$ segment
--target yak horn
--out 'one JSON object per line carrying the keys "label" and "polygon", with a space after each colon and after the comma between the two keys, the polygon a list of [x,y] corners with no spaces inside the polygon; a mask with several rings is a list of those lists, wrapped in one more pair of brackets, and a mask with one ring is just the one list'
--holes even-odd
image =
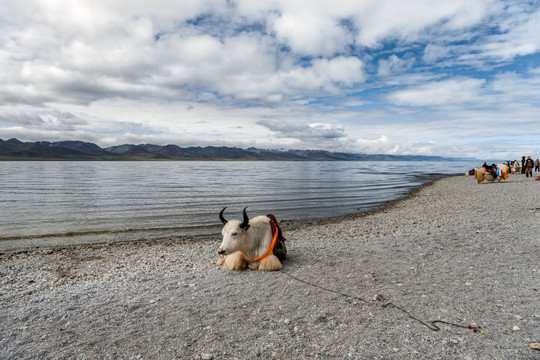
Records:
{"label": "yak horn", "polygon": [[247,207],[243,209],[243,221],[240,225],[239,227],[245,230],[247,230],[249,227],[249,220],[248,216],[246,212]]}
{"label": "yak horn", "polygon": [[224,207],[219,214],[219,217],[223,224],[226,224],[228,221],[223,217],[223,213],[227,207]]}

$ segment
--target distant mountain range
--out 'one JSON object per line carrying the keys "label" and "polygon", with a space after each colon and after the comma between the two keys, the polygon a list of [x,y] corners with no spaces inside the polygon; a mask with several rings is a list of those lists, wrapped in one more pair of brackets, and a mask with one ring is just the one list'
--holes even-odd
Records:
{"label": "distant mountain range", "polygon": [[106,148],[102,148],[95,144],[81,141],[71,141],[49,142],[45,141],[31,142],[23,142],[16,139],[10,139],[5,141],[0,139],[0,160],[121,160],[125,161],[146,160],[178,160],[182,161],[197,160],[250,160],[263,161],[267,160],[282,161],[363,161],[375,160],[384,161],[402,160],[409,161],[420,161],[450,159],[434,156],[392,155],[376,154],[356,154],[324,151],[320,150],[274,150],[250,148],[244,149],[233,147],[190,147],[184,148],[174,145],[167,145],[163,146],[147,144],[136,145],[128,144]]}

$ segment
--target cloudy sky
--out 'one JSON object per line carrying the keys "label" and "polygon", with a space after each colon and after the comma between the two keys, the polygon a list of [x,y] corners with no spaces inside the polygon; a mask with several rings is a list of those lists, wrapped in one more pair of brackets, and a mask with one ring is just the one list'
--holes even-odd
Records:
{"label": "cloudy sky", "polygon": [[107,146],[130,143],[176,144],[181,146],[208,145],[268,148],[319,149],[351,152],[461,156],[494,159],[513,159],[525,154],[540,157],[540,1],[461,0],[139,0],[1,0],[0,5],[0,139],[16,138],[26,141],[84,140]]}

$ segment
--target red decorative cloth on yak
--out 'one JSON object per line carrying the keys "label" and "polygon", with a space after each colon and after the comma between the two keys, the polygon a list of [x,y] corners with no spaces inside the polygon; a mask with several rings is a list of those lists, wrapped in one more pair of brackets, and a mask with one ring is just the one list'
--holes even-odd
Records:
{"label": "red decorative cloth on yak", "polygon": [[279,258],[281,260],[287,259],[286,258],[287,252],[286,247],[284,241],[286,241],[286,239],[283,235],[278,223],[274,215],[270,214],[267,214],[267,217],[271,219],[270,223],[272,230],[272,234],[274,235],[277,230],[278,234],[278,235],[276,243],[273,250],[273,254]]}

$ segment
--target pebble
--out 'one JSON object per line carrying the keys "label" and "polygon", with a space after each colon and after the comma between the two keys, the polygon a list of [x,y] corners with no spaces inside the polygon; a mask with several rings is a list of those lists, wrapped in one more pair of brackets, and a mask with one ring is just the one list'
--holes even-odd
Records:
{"label": "pebble", "polygon": [[520,331],[520,327],[516,326],[513,326],[513,331]]}

